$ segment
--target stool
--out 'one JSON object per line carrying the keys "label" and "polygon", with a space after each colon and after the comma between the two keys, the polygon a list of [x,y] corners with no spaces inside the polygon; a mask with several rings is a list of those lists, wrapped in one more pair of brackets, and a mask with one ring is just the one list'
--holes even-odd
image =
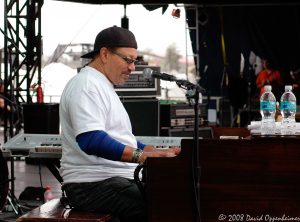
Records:
{"label": "stool", "polygon": [[71,222],[79,221],[84,222],[115,222],[120,221],[116,218],[113,218],[110,214],[106,214],[93,212],[82,211],[75,209],[68,209],[63,206],[58,197],[42,205],[23,215],[16,220],[18,222],[42,222],[46,221],[57,222],[64,222],[62,221]]}

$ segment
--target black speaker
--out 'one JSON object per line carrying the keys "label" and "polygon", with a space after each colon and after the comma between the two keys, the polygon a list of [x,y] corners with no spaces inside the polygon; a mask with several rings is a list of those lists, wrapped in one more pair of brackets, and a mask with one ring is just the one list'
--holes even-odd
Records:
{"label": "black speaker", "polygon": [[251,121],[260,121],[261,119],[261,115],[259,110],[255,110],[247,111],[249,110],[244,110],[240,112],[240,127],[247,127],[250,123],[251,125]]}
{"label": "black speaker", "polygon": [[220,110],[218,114],[219,114],[219,120],[220,126],[225,127],[231,127],[232,121],[232,112],[230,102],[228,99],[223,99],[225,98],[221,99],[220,100]]}
{"label": "black speaker", "polygon": [[59,120],[59,104],[57,103],[25,103],[27,104],[22,104],[23,110],[24,129],[24,133],[41,134],[59,134],[60,121]]}
{"label": "black speaker", "polygon": [[128,114],[131,121],[133,134],[136,136],[158,136],[159,134],[159,101],[156,99],[124,99],[126,100],[122,100],[124,106]]}

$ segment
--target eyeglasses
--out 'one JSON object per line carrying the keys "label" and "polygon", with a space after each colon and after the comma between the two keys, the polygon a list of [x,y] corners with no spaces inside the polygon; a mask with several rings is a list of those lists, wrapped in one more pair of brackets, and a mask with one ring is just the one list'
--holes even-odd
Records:
{"label": "eyeglasses", "polygon": [[123,59],[126,63],[130,65],[130,64],[134,63],[136,66],[139,62],[139,61],[135,59],[130,59],[132,58],[127,57],[116,52],[110,51],[112,53],[118,56]]}

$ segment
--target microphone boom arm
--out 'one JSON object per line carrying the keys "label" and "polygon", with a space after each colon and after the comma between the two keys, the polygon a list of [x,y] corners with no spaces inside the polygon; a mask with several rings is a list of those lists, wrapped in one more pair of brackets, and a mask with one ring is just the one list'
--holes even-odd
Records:
{"label": "microphone boom arm", "polygon": [[205,92],[205,89],[198,85],[199,84],[194,84],[186,80],[177,79],[176,81],[175,79],[176,84],[181,88],[188,90],[196,90],[197,92],[201,92],[201,93]]}

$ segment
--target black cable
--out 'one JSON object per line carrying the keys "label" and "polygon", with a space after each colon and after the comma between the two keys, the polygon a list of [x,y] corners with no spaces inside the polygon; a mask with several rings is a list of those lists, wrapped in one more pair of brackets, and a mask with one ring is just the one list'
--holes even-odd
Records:
{"label": "black cable", "polygon": [[[191,163],[192,173],[192,181],[194,197],[194,201],[197,215],[196,221],[202,222],[201,221],[200,205],[200,201],[198,197],[200,194],[198,196],[198,192],[201,192],[199,191],[198,190],[198,184],[197,177],[198,177],[197,173],[199,173],[198,169],[195,166],[196,162],[195,158],[195,154],[199,153],[195,151],[195,147],[193,150],[193,154]],[[200,186],[199,189],[200,190]]]}
{"label": "black cable", "polygon": [[43,193],[44,189],[42,180],[41,167],[41,162],[39,158],[38,170],[39,168],[39,177],[40,181],[41,193],[41,198],[43,202],[44,203],[45,203],[44,196],[44,191]]}
{"label": "black cable", "polygon": [[134,175],[134,180],[136,183],[141,193],[144,198],[145,200],[146,198],[145,185],[140,179],[139,175],[141,171],[142,170],[146,167],[145,166],[144,164],[140,164],[135,168]]}
{"label": "black cable", "polygon": [[200,176],[201,172],[200,157],[199,138],[199,111],[199,95],[201,87],[198,85],[200,87],[195,88],[195,92],[194,99],[195,100],[194,109],[195,116],[194,123],[194,148],[193,152],[194,154],[192,158],[194,162],[193,161],[194,173],[194,182],[195,194],[197,217],[197,221],[201,222],[201,218],[200,199],[201,194],[200,187]]}

